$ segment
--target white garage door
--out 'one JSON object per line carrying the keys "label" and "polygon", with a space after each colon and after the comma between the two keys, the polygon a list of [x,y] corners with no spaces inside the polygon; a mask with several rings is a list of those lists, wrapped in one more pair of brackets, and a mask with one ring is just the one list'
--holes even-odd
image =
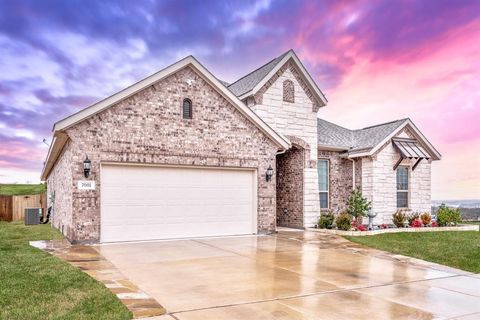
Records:
{"label": "white garage door", "polygon": [[101,173],[101,242],[108,242],[212,236],[250,234],[256,232],[256,202],[255,173],[250,170],[216,169],[201,168],[103,165]]}

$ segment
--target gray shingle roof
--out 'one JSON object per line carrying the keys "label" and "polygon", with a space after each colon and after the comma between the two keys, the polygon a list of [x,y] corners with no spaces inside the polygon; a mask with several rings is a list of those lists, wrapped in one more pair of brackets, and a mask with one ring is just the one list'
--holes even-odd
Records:
{"label": "gray shingle roof", "polygon": [[233,83],[228,86],[228,89],[237,96],[240,96],[247,92],[251,90],[279,63],[288,52],[287,52],[265,64],[257,69],[239,79]]}
{"label": "gray shingle roof", "polygon": [[344,148],[350,152],[353,152],[365,150],[366,151],[376,146],[401,125],[409,119],[402,119],[364,128],[363,129],[351,130],[321,119],[317,119],[318,137],[318,143],[319,145]]}

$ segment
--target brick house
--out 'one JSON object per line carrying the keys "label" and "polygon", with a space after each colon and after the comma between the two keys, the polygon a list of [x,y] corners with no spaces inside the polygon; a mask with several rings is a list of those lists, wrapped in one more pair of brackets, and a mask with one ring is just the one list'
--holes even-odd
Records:
{"label": "brick house", "polygon": [[194,58],[190,56],[93,105],[55,123],[52,142],[41,175],[42,180],[47,181],[49,204],[53,209],[52,223],[72,242],[106,242],[265,233],[274,232],[277,226],[308,227],[315,224],[322,210],[339,212],[345,208],[346,198],[355,185],[371,200],[379,222],[387,222],[398,206],[417,211],[428,211],[430,206],[430,162],[441,156],[408,118],[359,130],[350,130],[317,118],[317,113],[328,101],[294,53],[290,50],[231,84],[218,80]]}

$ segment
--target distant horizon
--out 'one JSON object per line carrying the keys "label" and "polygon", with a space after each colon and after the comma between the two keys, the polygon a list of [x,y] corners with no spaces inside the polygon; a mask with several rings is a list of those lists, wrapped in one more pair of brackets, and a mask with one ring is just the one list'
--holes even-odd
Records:
{"label": "distant horizon", "polygon": [[[480,202],[480,198],[471,198],[465,199],[457,198],[455,199],[431,199],[431,202],[438,201],[476,201]],[[0,182],[0,186],[5,185],[12,185],[10,184],[23,185],[21,184],[29,185],[46,184],[46,182],[32,183],[8,183]]]}

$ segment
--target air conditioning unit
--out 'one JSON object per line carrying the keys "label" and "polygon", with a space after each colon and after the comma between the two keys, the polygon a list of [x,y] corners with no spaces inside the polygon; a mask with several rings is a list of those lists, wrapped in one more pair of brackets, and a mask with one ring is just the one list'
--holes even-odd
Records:
{"label": "air conditioning unit", "polygon": [[42,208],[25,208],[24,214],[25,224],[26,225],[35,225],[39,224],[42,216]]}

